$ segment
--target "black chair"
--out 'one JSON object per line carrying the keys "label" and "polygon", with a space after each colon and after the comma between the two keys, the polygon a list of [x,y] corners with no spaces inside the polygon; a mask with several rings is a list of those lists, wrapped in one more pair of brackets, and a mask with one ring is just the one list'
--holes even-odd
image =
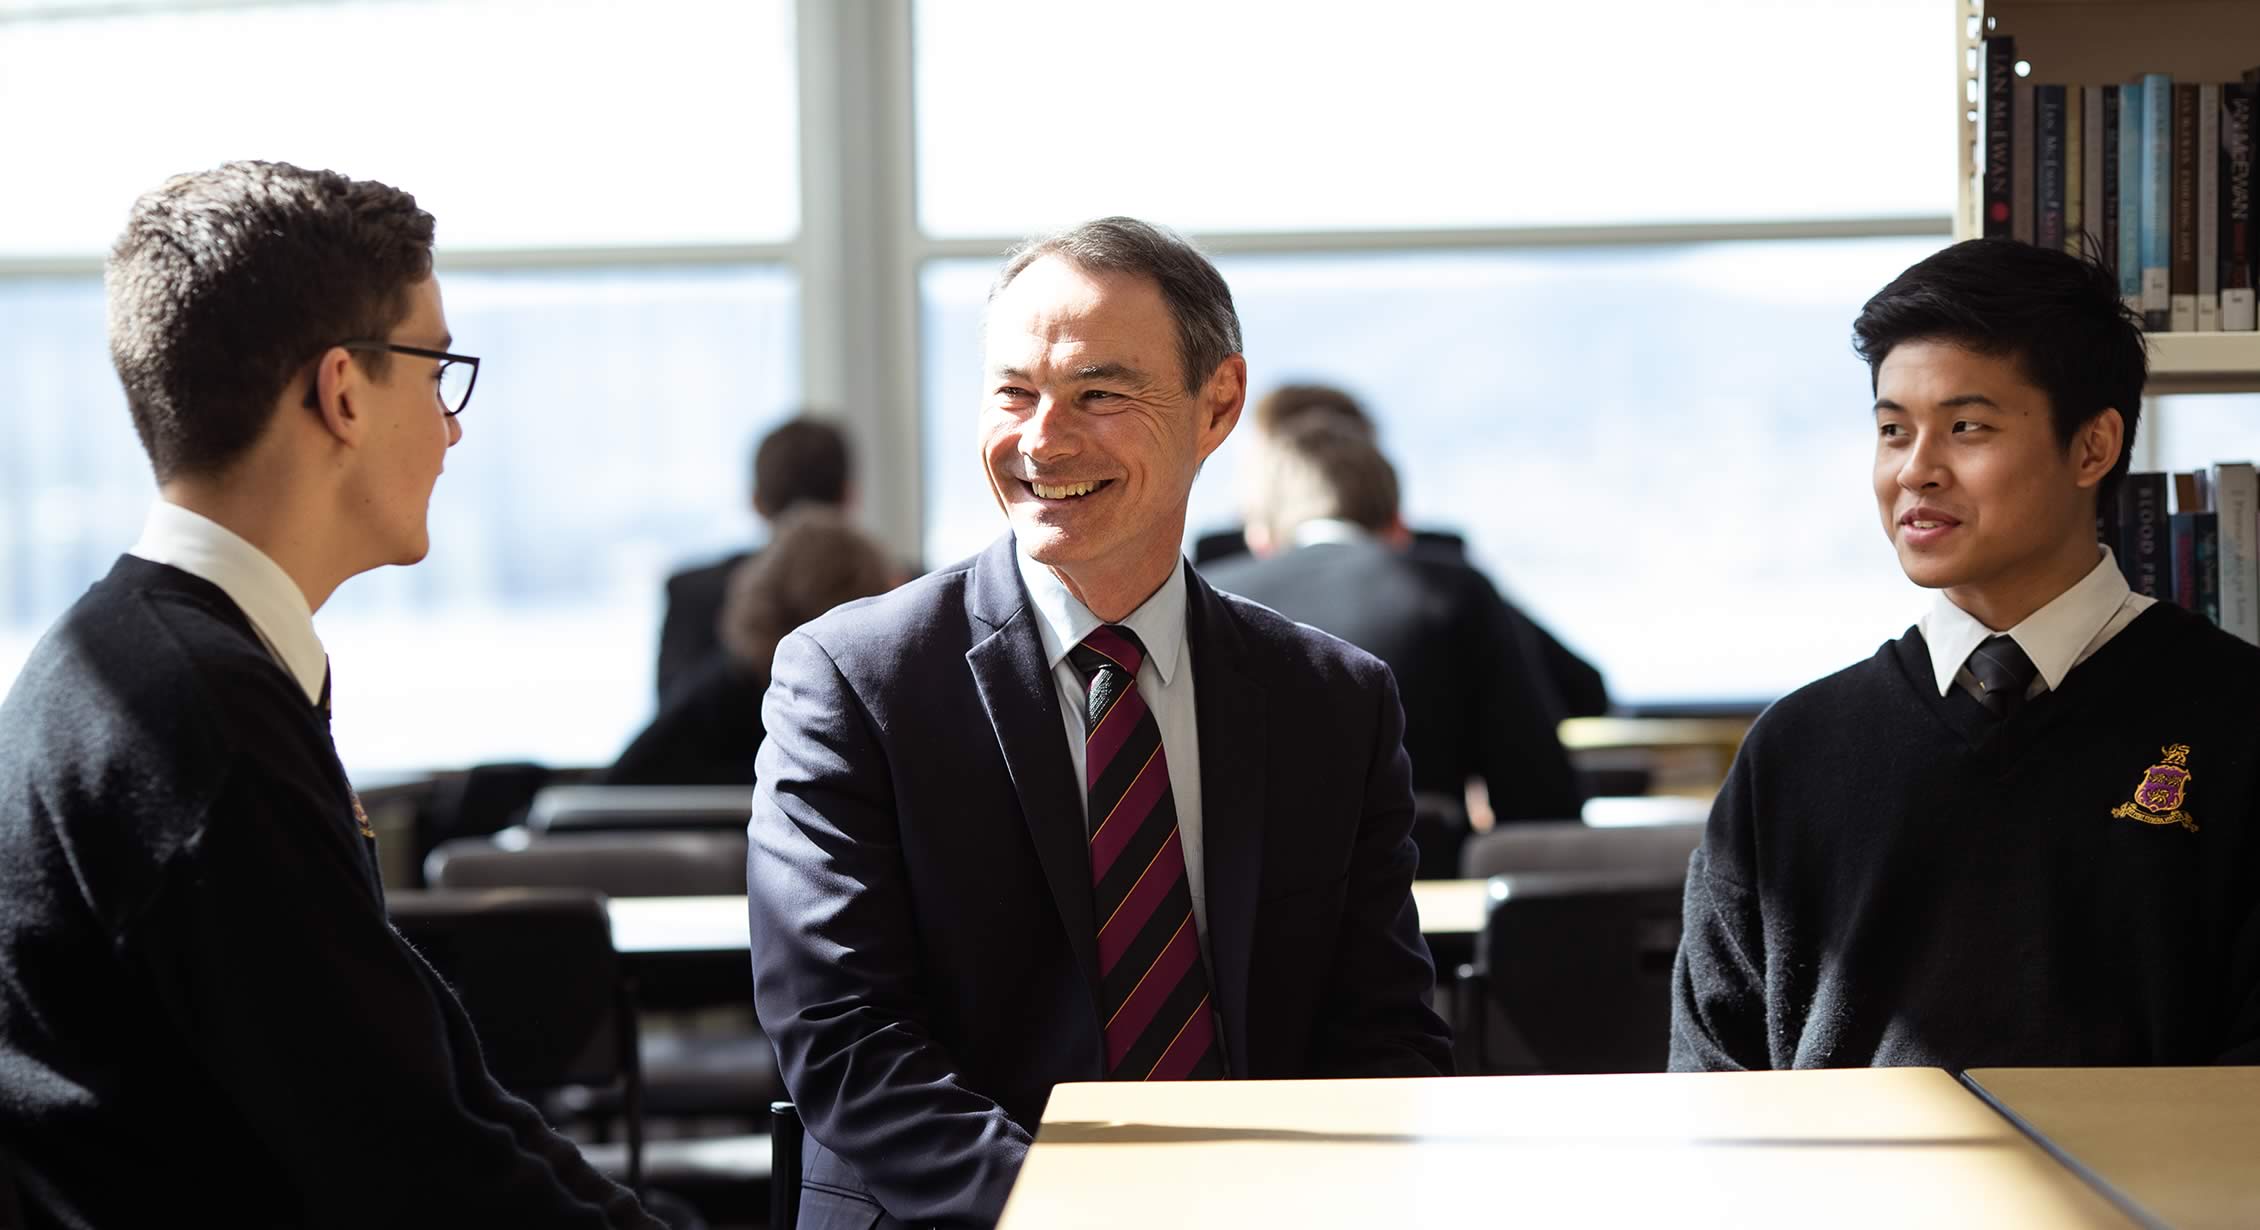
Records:
{"label": "black chair", "polygon": [[1561,1073],[1658,1072],[1667,1065],[1672,966],[1680,939],[1683,871],[1557,872],[1497,877],[1493,882],[1493,903],[1473,966],[1462,970],[1456,1015],[1472,1049],[1472,1067],[1479,1073],[1514,1071]]}
{"label": "black chair", "polygon": [[426,857],[423,870],[428,885],[451,888],[512,887],[586,887],[615,897],[745,895],[747,842],[742,823],[736,831],[551,832],[517,846],[489,838],[465,838],[441,844]]}
{"label": "black chair", "polygon": [[769,1227],[773,1230],[794,1230],[798,1223],[800,1201],[804,1129],[795,1104],[789,1101],[779,1100],[771,1103],[771,1174]]}
{"label": "black chair", "polygon": [[1576,872],[1685,873],[1690,855],[1702,839],[1704,824],[1688,823],[1595,827],[1576,820],[1505,823],[1470,840],[1461,852],[1460,877],[1474,879],[1542,872]]}
{"label": "black chair", "polygon": [[537,833],[710,830],[744,832],[750,817],[752,790],[749,786],[629,786],[563,785],[546,787],[533,797],[526,816],[527,827]]}
{"label": "black chair", "polygon": [[640,1193],[643,1187],[642,1087],[632,986],[620,968],[602,895],[566,889],[492,889],[471,891],[394,892],[386,903],[395,927],[457,993],[478,1035],[489,1071],[506,1088],[540,1105],[566,1089],[617,1089],[626,1140],[625,1183]]}

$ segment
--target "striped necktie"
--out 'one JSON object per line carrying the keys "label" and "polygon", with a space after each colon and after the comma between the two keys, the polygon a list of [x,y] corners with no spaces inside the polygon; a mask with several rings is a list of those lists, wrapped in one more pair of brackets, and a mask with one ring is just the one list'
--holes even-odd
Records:
{"label": "striped necktie", "polygon": [[1090,860],[1096,910],[1108,1077],[1125,1080],[1201,1079],[1221,1077],[1208,982],[1202,959],[1180,834],[1158,723],[1136,688],[1136,674],[1145,656],[1143,646],[1127,627],[1108,625],[1095,630],[1068,654],[1086,682],[1086,778]]}

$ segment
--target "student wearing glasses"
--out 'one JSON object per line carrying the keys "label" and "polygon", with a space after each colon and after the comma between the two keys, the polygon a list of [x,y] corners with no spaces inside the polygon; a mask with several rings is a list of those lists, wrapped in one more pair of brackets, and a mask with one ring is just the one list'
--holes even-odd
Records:
{"label": "student wearing glasses", "polygon": [[330,740],[330,666],[311,617],[348,577],[426,556],[428,502],[468,401],[478,360],[454,353],[432,267],[433,219],[397,188],[279,164],[240,162],[170,180],[138,200],[106,268],[111,352],[159,490],[140,538],[37,645],[0,710],[0,1146],[13,1153],[19,1197],[35,1224],[650,1226],[658,1223],[489,1077],[464,1012],[436,975],[388,926],[371,833]]}

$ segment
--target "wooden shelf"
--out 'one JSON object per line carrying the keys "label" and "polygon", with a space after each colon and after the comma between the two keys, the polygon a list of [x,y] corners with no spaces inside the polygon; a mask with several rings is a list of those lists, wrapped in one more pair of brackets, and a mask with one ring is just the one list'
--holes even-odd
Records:
{"label": "wooden shelf", "polygon": [[2260,332],[2229,333],[2150,333],[2151,375],[2145,392],[2152,396],[2185,393],[2260,391]]}
{"label": "wooden shelf", "polygon": [[[1955,232],[1957,240],[1978,235],[1976,74],[1981,43],[1990,26],[2015,37],[2018,57],[2032,64],[2032,81],[2087,85],[2121,84],[2147,72],[2164,72],[2186,81],[2233,81],[2260,62],[2260,3],[2253,0],[1955,0],[1958,27],[1957,100],[1959,171]],[[2151,373],[2147,394],[2260,391],[2260,332],[2223,334],[2151,333]]]}

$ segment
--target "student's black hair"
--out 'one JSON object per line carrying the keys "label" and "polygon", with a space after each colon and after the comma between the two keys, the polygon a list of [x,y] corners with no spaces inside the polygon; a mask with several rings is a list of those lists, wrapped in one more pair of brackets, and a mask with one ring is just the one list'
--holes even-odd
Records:
{"label": "student's black hair", "polygon": [[2067,448],[2079,430],[2105,409],[2118,409],[2124,425],[2120,456],[2098,487],[2098,500],[2111,500],[2130,465],[2147,373],[2146,347],[2139,319],[2123,302],[2117,277],[2098,262],[2008,239],[1984,238],[1954,244],[1911,266],[1865,303],[1854,324],[1854,349],[1870,365],[1872,392],[1881,363],[1896,346],[1913,341],[1945,341],[1988,355],[2012,358],[2048,399],[2058,443]]}

